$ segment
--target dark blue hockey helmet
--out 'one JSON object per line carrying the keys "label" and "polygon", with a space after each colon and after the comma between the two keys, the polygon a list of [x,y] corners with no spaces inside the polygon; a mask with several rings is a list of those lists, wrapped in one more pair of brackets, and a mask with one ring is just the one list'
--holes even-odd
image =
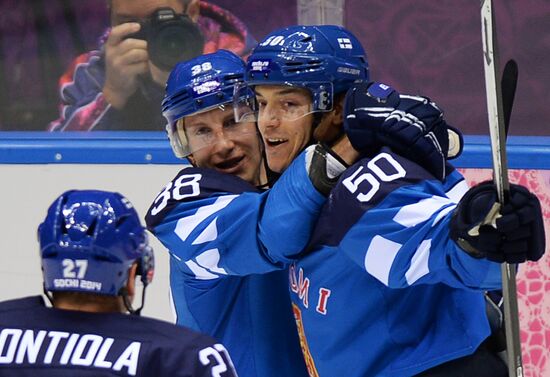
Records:
{"label": "dark blue hockey helmet", "polygon": [[[182,158],[188,156],[194,152],[188,142],[184,132],[177,132],[178,121],[187,116],[202,113],[217,108],[225,109],[228,104],[232,105],[235,85],[244,81],[245,65],[241,58],[228,50],[219,50],[213,53],[203,55],[177,64],[170,74],[166,87],[166,93],[162,105],[163,116],[168,120],[167,130],[173,150],[176,156]],[[252,96],[252,93],[246,93],[245,96]]]}
{"label": "dark blue hockey helmet", "polygon": [[[351,32],[340,26],[330,25],[318,25],[316,26],[293,26],[277,30],[271,33],[258,44],[249,57],[246,69],[246,81],[248,86],[265,85],[284,85],[300,87],[309,90],[312,96],[312,106],[309,112],[324,112],[332,110],[334,102],[334,95],[344,92],[356,81],[369,81],[369,72],[366,54],[360,42]],[[239,110],[238,120],[247,115],[244,111]]]}
{"label": "dark blue hockey helmet", "polygon": [[138,262],[138,272],[145,287],[152,280],[154,269],[154,254],[148,243],[148,236],[140,221],[137,213],[130,202],[119,193],[93,190],[72,190],[64,193],[55,200],[49,208],[45,219],[38,229],[38,233],[45,291],[74,291],[116,296],[121,294],[127,282],[129,270],[133,263]]}

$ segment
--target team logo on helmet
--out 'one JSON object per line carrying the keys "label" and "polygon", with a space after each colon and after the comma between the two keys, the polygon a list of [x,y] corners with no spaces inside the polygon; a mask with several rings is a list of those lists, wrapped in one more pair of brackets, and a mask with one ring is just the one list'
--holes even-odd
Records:
{"label": "team logo on helmet", "polygon": [[250,63],[250,67],[251,71],[258,72],[269,72],[270,70],[269,66],[271,61],[269,60],[257,60],[255,61],[251,61]]}
{"label": "team logo on helmet", "polygon": [[195,86],[192,87],[195,96],[198,96],[215,91],[221,86],[220,82],[216,80],[211,80],[199,84]]}

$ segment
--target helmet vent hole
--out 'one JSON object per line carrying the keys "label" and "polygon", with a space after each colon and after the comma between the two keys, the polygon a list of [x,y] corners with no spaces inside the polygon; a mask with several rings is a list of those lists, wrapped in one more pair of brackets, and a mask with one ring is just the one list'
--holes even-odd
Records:
{"label": "helmet vent hole", "polygon": [[121,216],[117,219],[116,226],[117,229],[123,225],[130,217],[127,215],[123,215],[125,216]]}
{"label": "helmet vent hole", "polygon": [[86,233],[88,236],[92,236],[94,235],[97,224],[97,218],[94,218],[93,220],[88,227]]}

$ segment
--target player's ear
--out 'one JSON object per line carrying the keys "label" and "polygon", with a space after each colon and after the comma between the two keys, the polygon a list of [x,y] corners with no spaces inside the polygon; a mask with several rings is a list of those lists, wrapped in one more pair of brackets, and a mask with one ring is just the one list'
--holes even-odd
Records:
{"label": "player's ear", "polygon": [[197,167],[197,165],[196,161],[192,155],[188,155],[190,156],[187,156],[187,158],[191,164],[195,167]]}
{"label": "player's ear", "polygon": [[343,124],[343,118],[344,104],[345,96],[339,95],[336,99],[334,105],[333,112],[332,124],[336,127],[341,128]]}
{"label": "player's ear", "polygon": [[135,284],[137,269],[137,263],[135,263],[129,268],[128,278],[127,282],[126,287],[128,294],[130,300],[132,300],[135,294]]}
{"label": "player's ear", "polygon": [[193,22],[198,22],[198,20],[200,13],[200,0],[190,0],[188,4],[186,9],[186,13]]}

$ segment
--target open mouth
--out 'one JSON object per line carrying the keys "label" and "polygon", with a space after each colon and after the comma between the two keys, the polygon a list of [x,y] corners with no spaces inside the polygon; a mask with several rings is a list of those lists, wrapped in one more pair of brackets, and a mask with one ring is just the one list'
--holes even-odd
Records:
{"label": "open mouth", "polygon": [[278,138],[266,138],[265,141],[268,147],[276,147],[288,141],[288,139]]}
{"label": "open mouth", "polygon": [[228,170],[236,168],[241,162],[246,157],[242,156],[241,157],[237,157],[228,159],[223,161],[223,162],[216,164],[215,165],[216,168],[222,170]]}

